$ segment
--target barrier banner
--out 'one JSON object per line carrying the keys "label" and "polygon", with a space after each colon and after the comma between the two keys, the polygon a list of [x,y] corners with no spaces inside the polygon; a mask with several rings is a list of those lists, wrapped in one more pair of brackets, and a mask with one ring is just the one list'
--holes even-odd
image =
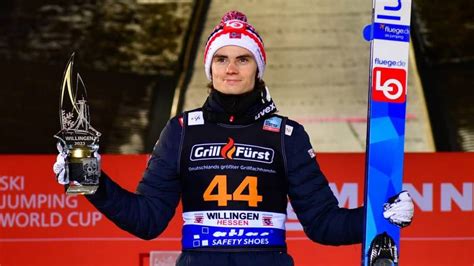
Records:
{"label": "barrier banner", "polygon": [[[0,266],[26,265],[149,265],[150,253],[157,254],[154,261],[159,265],[158,256],[161,251],[168,262],[172,260],[170,256],[180,250],[181,227],[182,221],[180,208],[164,233],[154,240],[144,241],[119,229],[102,215],[82,196],[65,195],[63,187],[57,184],[52,169],[56,155],[2,155],[0,159]],[[474,216],[473,211],[474,153],[414,153],[406,155],[403,187],[410,192],[415,202],[415,216],[412,225],[401,231],[401,247],[404,251],[399,261],[403,265],[474,265]],[[330,247],[311,242],[304,234],[294,212],[289,205],[286,227],[289,252],[294,258],[296,265],[359,265],[361,245]],[[363,203],[364,153],[343,154],[318,154],[318,160],[341,206],[355,208]],[[102,161],[104,169],[119,185],[133,192],[145,168],[147,155],[102,155]]]}

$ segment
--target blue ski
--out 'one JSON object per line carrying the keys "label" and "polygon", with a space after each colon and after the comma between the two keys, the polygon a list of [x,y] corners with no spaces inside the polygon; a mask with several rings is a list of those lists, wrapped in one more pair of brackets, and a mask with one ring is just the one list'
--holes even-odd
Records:
{"label": "blue ski", "polygon": [[373,0],[373,11],[372,24],[366,27],[364,31],[365,38],[371,42],[370,50],[369,90],[366,159],[365,196],[365,232],[362,251],[362,265],[398,265],[400,237],[400,232],[398,227],[388,222],[383,216],[383,206],[388,199],[401,191],[402,187],[406,106],[408,60],[409,50],[411,0]]}

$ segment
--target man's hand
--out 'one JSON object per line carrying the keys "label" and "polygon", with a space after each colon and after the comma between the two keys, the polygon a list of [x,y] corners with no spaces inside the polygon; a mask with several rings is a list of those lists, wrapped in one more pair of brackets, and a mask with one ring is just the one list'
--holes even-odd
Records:
{"label": "man's hand", "polygon": [[[56,161],[53,166],[53,172],[55,173],[57,181],[59,184],[64,185],[69,184],[69,177],[65,175],[65,168],[67,155],[62,146],[59,142],[57,144],[57,148],[59,153],[57,156]],[[101,159],[101,155],[96,151],[94,151],[94,157],[97,158],[97,162],[100,164]]]}
{"label": "man's hand", "polygon": [[414,206],[413,201],[411,197],[407,191],[403,191],[398,194],[390,198],[387,203],[384,204],[384,210],[383,214],[384,218],[388,219],[391,223],[396,225],[401,228],[402,228],[411,224],[414,213]]}
{"label": "man's hand", "polygon": [[59,184],[64,185],[69,183],[68,177],[66,176],[65,175],[65,161],[67,157],[67,154],[65,153],[63,148],[60,142],[58,142],[56,146],[59,153],[57,156],[56,161],[53,166],[53,172],[55,173],[57,181]]}

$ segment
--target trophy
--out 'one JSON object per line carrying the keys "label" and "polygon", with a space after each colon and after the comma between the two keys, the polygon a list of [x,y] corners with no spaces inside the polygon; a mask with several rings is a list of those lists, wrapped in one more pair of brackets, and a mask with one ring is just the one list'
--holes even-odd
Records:
{"label": "trophy", "polygon": [[65,161],[65,179],[68,183],[66,185],[66,194],[94,194],[98,187],[100,174],[100,163],[95,154],[99,147],[98,143],[101,133],[94,129],[90,124],[89,108],[87,104],[87,91],[80,75],[77,73],[74,88],[73,73],[74,52],[68,62],[64,74],[62,84],[60,88],[60,103],[59,114],[61,130],[53,136],[58,139],[64,153],[67,155]]}

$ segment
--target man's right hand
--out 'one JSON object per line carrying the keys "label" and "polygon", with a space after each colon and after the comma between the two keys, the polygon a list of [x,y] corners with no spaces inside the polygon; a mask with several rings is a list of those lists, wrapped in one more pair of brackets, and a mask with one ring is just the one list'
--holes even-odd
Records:
{"label": "man's right hand", "polygon": [[65,167],[67,155],[64,151],[62,146],[58,141],[57,146],[57,148],[59,153],[57,156],[56,161],[53,166],[53,172],[55,173],[58,184],[65,185],[69,183],[68,177],[66,176],[65,175]]}
{"label": "man's right hand", "polygon": [[414,212],[414,204],[412,199],[410,195],[407,191],[403,191],[398,194],[390,198],[387,203],[384,204],[384,209],[383,214],[384,218],[388,219],[391,223],[401,228],[405,227],[411,224],[413,218]]}
{"label": "man's right hand", "polygon": [[[55,173],[57,181],[59,184],[64,185],[69,184],[70,181],[68,176],[64,174],[67,171],[65,171],[67,155],[62,146],[58,141],[57,146],[57,148],[59,153],[57,156],[56,161],[53,166],[53,172]],[[94,157],[97,158],[97,162],[100,164],[101,159],[101,155],[96,151],[94,153]]]}

